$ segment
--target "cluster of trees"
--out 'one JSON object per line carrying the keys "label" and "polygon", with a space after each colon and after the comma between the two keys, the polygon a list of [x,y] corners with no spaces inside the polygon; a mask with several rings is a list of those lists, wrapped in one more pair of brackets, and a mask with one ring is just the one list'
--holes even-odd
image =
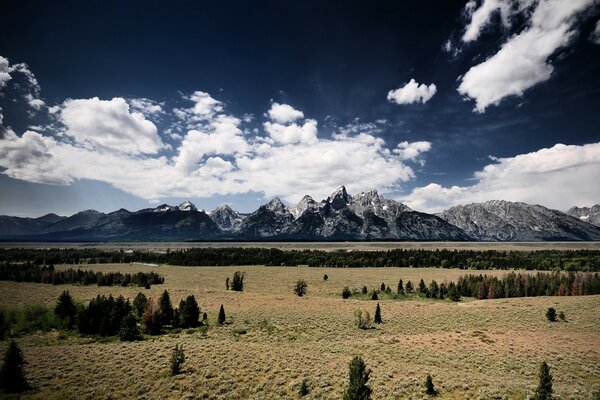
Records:
{"label": "cluster of trees", "polygon": [[[166,289],[155,303],[151,297],[146,299],[143,294],[139,294],[133,302],[137,302],[136,310],[141,318],[144,332],[150,334],[160,334],[165,327],[178,328],[193,328],[201,326],[207,317],[205,313],[202,313],[194,296],[190,295],[186,298],[180,301],[178,308],[174,308],[171,302],[169,293]],[[144,304],[143,310],[140,316],[141,305]],[[202,321],[199,319],[202,314]]]}
{"label": "cluster of trees", "polygon": [[250,265],[289,266],[306,265],[316,267],[432,267],[470,269],[478,270],[497,269],[555,270],[600,272],[600,251],[592,250],[497,251],[453,250],[396,249],[385,251],[357,251],[287,250],[260,248],[192,248],[160,253],[145,251],[124,252],[95,249],[0,249],[0,261],[31,261],[34,265],[88,263],[120,263],[139,262],[194,266],[194,265],[215,266]]}
{"label": "cluster of trees", "polygon": [[578,273],[570,272],[566,274],[558,272],[549,273],[523,274],[511,272],[501,278],[484,275],[464,275],[460,277],[456,286],[461,295],[467,297],[474,297],[478,299],[487,299],[517,297],[550,296],[567,296],[600,294],[600,274],[596,273]]}
{"label": "cluster of trees", "polygon": [[56,285],[61,284],[73,284],[107,286],[124,286],[135,285],[148,288],[153,284],[160,284],[164,283],[164,277],[154,272],[140,272],[133,274],[116,272],[106,273],[87,270],[76,269],[56,270],[53,265],[38,265],[28,261],[23,263],[3,262],[0,266],[0,280],[4,280],[22,282],[31,282],[52,284]]}
{"label": "cluster of trees", "polygon": [[384,283],[382,283],[379,289],[375,289],[370,292],[370,296],[367,286],[363,286],[362,290],[352,290],[348,287],[344,287],[342,291],[342,298],[347,299],[353,296],[369,296],[373,300],[379,300],[380,296],[386,296],[391,299],[398,299],[405,298],[412,295],[418,295],[423,297],[443,300],[447,298],[453,301],[460,301],[461,295],[456,284],[452,282],[448,284],[443,283],[439,284],[434,280],[427,286],[422,278],[416,290],[411,281],[407,281],[405,286],[402,279],[400,279],[397,286],[396,293],[392,292],[391,288]]}

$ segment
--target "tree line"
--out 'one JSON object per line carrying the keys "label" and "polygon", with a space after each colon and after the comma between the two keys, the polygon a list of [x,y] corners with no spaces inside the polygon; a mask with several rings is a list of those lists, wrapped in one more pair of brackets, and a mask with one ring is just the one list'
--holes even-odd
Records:
{"label": "tree line", "polygon": [[0,264],[0,280],[43,283],[56,285],[61,284],[73,284],[107,286],[125,286],[134,285],[148,288],[153,284],[160,284],[164,283],[164,277],[154,272],[138,272],[134,274],[115,272],[106,273],[87,270],[76,269],[56,270],[53,265],[41,265],[35,264],[30,261],[22,263],[4,262]]}
{"label": "tree line", "polygon": [[190,248],[164,252],[108,250],[94,249],[0,249],[0,261],[30,261],[33,265],[56,264],[104,263],[122,263],[139,262],[191,266],[197,265],[208,266],[258,265],[277,266],[298,266],[351,268],[360,267],[433,267],[471,269],[477,270],[498,269],[553,270],[600,272],[600,250],[545,250],[533,251],[459,250],[439,249],[435,250],[415,249],[395,249],[384,251],[361,251],[283,250],[271,248]]}

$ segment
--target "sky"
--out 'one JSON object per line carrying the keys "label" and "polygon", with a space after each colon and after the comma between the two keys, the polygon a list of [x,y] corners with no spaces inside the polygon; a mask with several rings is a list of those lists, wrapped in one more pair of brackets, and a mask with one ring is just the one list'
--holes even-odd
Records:
{"label": "sky", "polygon": [[437,212],[452,206],[497,199],[538,204],[561,210],[600,203],[600,2],[595,0],[365,1],[219,1],[74,1],[50,2],[25,0],[4,3],[0,15],[0,214],[37,217],[51,212],[66,216],[87,208],[107,212],[123,208],[134,210],[190,200],[207,211],[225,203],[242,212],[250,212],[277,196],[291,206],[307,194],[319,201],[344,184],[350,194],[373,190],[423,212]]}

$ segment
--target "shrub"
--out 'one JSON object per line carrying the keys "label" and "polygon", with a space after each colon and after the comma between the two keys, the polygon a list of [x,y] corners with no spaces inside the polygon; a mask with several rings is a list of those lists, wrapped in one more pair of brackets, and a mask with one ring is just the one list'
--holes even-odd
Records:
{"label": "shrub", "polygon": [[546,314],[546,318],[551,322],[556,322],[557,320],[557,314],[555,309],[551,307],[549,309],[548,307]]}
{"label": "shrub", "polygon": [[305,295],[307,292],[307,284],[304,280],[300,279],[301,280],[298,280],[294,288],[294,292],[297,296],[301,297]]}
{"label": "shrub", "polygon": [[133,307],[135,311],[138,318],[142,317],[148,301],[147,297],[142,293],[140,291],[136,296],[133,301]]}
{"label": "shrub", "polygon": [[381,311],[380,307],[379,302],[376,307],[375,313],[374,320],[375,323],[380,324],[382,323],[381,312]]}
{"label": "shrub", "polygon": [[371,318],[369,313],[365,310],[357,310],[355,311],[355,315],[357,326],[361,329],[369,329],[371,326]]}
{"label": "shrub", "polygon": [[21,392],[29,388],[23,369],[23,365],[26,363],[23,358],[22,353],[15,341],[12,340],[4,356],[3,364],[0,370],[0,389],[7,393],[16,393]]}
{"label": "shrub", "polygon": [[565,321],[566,319],[566,317],[563,311],[560,311],[558,315],[558,317],[561,321]]}
{"label": "shrub", "polygon": [[362,291],[363,294],[367,294],[368,292],[368,290],[366,286],[367,285],[363,286]]}
{"label": "shrub", "polygon": [[350,363],[349,368],[349,383],[344,393],[343,398],[345,400],[369,400],[371,397],[372,389],[368,386],[369,376],[371,371],[366,369],[366,365],[360,356],[355,356]]}
{"label": "shrub", "polygon": [[222,325],[225,323],[226,319],[225,311],[224,310],[224,306],[222,305],[221,304],[218,316],[218,322],[221,326]]}
{"label": "shrub", "polygon": [[55,314],[61,321],[67,329],[72,329],[75,323],[76,313],[77,315],[77,309],[68,291],[63,291],[59,297],[56,305],[54,309]]}
{"label": "shrub", "polygon": [[299,391],[299,396],[302,397],[303,397],[309,394],[309,390],[308,386],[307,381],[308,380],[304,379],[301,384]]}
{"label": "shrub", "polygon": [[427,395],[436,396],[437,394],[437,392],[434,387],[431,375],[429,373],[426,377],[425,384],[425,390]]}
{"label": "shrub", "polygon": [[244,285],[244,281],[245,273],[239,272],[241,271],[236,271],[233,276],[233,278],[231,284],[231,289],[235,291],[243,291]]}
{"label": "shrub", "polygon": [[348,286],[345,286],[342,291],[342,295],[343,299],[347,299],[351,297],[352,293]]}
{"label": "shrub", "polygon": [[226,290],[229,290],[230,286],[230,278],[228,277],[226,277],[226,282],[225,280],[226,286]]}
{"label": "shrub", "polygon": [[193,295],[189,295],[185,300],[181,300],[179,307],[179,314],[178,318],[179,322],[179,326],[183,328],[193,328],[199,326],[200,309]]}
{"label": "shrub", "polygon": [[324,274],[323,279],[325,281],[329,280],[328,279],[328,275],[326,274]]}
{"label": "shrub", "polygon": [[27,305],[18,311],[16,318],[16,328],[15,326],[16,333],[21,334],[32,333],[38,331],[42,331],[47,332],[53,329],[56,329],[60,327],[60,323],[52,310],[41,305]]}
{"label": "shrub", "polygon": [[121,341],[135,341],[141,339],[141,334],[137,325],[137,318],[132,314],[127,315],[122,321],[121,326],[119,332],[119,337]]}
{"label": "shrub", "polygon": [[381,292],[385,292],[386,288],[386,287],[385,283],[381,283],[380,288]]}
{"label": "shrub", "polygon": [[170,369],[171,375],[178,375],[181,371],[181,366],[185,361],[184,349],[176,344],[175,348],[173,350],[170,361]]}
{"label": "shrub", "polygon": [[552,396],[553,392],[552,383],[553,378],[550,372],[549,367],[546,362],[543,362],[540,367],[539,376],[539,383],[534,395],[534,400],[552,400]]}

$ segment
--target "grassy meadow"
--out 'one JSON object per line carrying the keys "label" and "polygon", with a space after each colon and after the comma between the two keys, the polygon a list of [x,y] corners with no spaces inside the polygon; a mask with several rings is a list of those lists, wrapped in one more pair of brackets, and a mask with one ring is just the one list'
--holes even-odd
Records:
{"label": "grassy meadow", "polygon": [[[115,340],[99,340],[56,332],[31,334],[17,339],[27,360],[26,373],[34,390],[21,397],[40,399],[296,399],[301,382],[307,378],[309,390],[308,399],[341,399],[348,377],[348,363],[354,355],[361,355],[372,372],[370,381],[374,399],[426,399],[423,382],[430,372],[441,399],[526,399],[536,388],[539,363],[547,361],[554,376],[554,390],[557,399],[600,399],[600,296],[519,298],[490,300],[465,299],[458,303],[428,299],[380,300],[384,323],[367,330],[357,329],[353,311],[363,308],[373,315],[378,301],[340,298],[342,287],[376,289],[384,282],[394,291],[399,279],[411,280],[416,287],[419,280],[445,282],[456,280],[464,270],[395,268],[330,269],[297,267],[186,267],[112,264],[77,266],[83,269],[127,272],[156,271],[165,277],[165,283],[149,288],[57,285],[0,281],[0,308],[9,309],[29,304],[53,305],[62,290],[68,290],[77,302],[87,301],[99,294],[122,295],[131,299],[140,291],[156,299],[166,288],[174,305],[189,294],[194,294],[202,310],[208,314],[209,330],[184,330],[131,343]],[[169,376],[169,356],[176,343],[184,346],[186,358],[182,375]],[[246,273],[244,292],[225,291],[225,278],[239,270]],[[548,322],[544,314],[549,306],[565,313],[566,321]],[[298,278],[308,282],[308,296],[300,298],[292,292]],[[230,324],[219,326],[216,321],[222,303]],[[484,271],[502,277],[508,271]],[[4,352],[9,341],[2,341],[0,351]]]}

